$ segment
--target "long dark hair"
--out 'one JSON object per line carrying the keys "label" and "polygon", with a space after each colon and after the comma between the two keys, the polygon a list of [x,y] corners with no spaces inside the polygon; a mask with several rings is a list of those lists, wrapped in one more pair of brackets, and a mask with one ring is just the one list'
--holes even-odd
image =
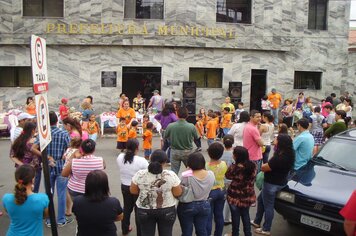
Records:
{"label": "long dark hair", "polygon": [[249,122],[250,118],[250,116],[248,112],[246,111],[242,111],[240,114],[239,119],[237,123],[248,122]]}
{"label": "long dark hair", "polygon": [[162,116],[168,116],[170,113],[174,113],[175,111],[174,107],[172,103],[166,103],[161,113]]}
{"label": "long dark hair", "polygon": [[14,188],[15,202],[18,205],[22,205],[27,199],[26,186],[30,183],[32,183],[32,181],[35,176],[35,169],[31,166],[27,164],[24,164],[17,168],[15,172],[15,179],[17,183]]}
{"label": "long dark hair", "polygon": [[295,151],[294,151],[292,138],[287,134],[278,134],[277,139],[278,143],[277,144],[277,148],[275,154],[276,155],[280,156],[283,155],[291,157],[294,159],[295,159]]}
{"label": "long dark hair", "polygon": [[81,148],[83,152],[84,156],[86,154],[90,154],[94,153],[96,144],[92,139],[86,139],[88,140],[84,140],[81,144]]}
{"label": "long dark hair", "polygon": [[70,117],[68,117],[62,120],[63,124],[67,125],[68,124],[75,128],[79,133],[82,137],[82,128],[79,122],[79,121],[76,120]]}
{"label": "long dark hair", "polygon": [[244,147],[240,146],[236,146],[233,151],[234,161],[235,159],[235,164],[242,164],[244,167],[243,175],[248,178],[249,177],[254,173],[256,168],[256,164],[249,160],[249,155],[248,150]]}
{"label": "long dark hair", "polygon": [[166,163],[168,159],[167,156],[167,154],[162,150],[159,149],[152,152],[150,159],[151,161],[148,167],[148,171],[153,174],[159,174],[163,172],[162,164]]}
{"label": "long dark hair", "polygon": [[32,136],[32,131],[36,129],[36,124],[32,122],[26,122],[24,126],[23,130],[21,134],[14,142],[12,146],[12,149],[14,156],[20,160],[22,160],[25,154],[27,142],[29,141]]}
{"label": "long dark hair", "polygon": [[129,139],[126,144],[126,152],[124,158],[124,163],[125,165],[128,161],[130,165],[133,161],[135,154],[136,150],[138,150],[139,144],[139,143],[137,139]]}
{"label": "long dark hair", "polygon": [[86,178],[85,185],[85,191],[84,196],[88,198],[90,201],[99,202],[104,200],[109,197],[110,193],[107,174],[104,171],[100,170],[92,170],[94,171],[90,171]]}

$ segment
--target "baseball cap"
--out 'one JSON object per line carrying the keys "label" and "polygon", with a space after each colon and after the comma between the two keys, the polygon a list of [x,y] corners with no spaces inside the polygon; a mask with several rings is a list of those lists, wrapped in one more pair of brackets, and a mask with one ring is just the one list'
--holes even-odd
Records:
{"label": "baseball cap", "polygon": [[33,116],[25,112],[21,113],[20,115],[18,115],[17,119],[18,117],[18,120],[28,119],[32,119],[36,116]]}
{"label": "baseball cap", "polygon": [[159,91],[158,90],[154,90],[153,93],[159,93]]}
{"label": "baseball cap", "polygon": [[68,98],[62,98],[61,101],[63,103],[67,103],[68,102]]}

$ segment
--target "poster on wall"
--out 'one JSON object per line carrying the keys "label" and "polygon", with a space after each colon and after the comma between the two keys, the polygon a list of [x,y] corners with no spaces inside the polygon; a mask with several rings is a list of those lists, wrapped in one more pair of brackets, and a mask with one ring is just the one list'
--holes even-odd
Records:
{"label": "poster on wall", "polygon": [[102,71],[101,74],[101,86],[104,87],[117,87],[117,72],[115,71]]}

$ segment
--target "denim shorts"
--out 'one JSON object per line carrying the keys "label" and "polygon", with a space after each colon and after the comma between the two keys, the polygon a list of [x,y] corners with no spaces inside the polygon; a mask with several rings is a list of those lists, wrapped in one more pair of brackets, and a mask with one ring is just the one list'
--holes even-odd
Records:
{"label": "denim shorts", "polygon": [[147,157],[151,155],[152,151],[152,149],[144,149],[144,156]]}

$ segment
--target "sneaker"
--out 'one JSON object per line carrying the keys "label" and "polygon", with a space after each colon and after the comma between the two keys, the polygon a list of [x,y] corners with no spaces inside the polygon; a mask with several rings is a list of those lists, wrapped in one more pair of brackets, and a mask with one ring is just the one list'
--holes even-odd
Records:
{"label": "sneaker", "polygon": [[73,218],[66,218],[65,222],[61,223],[58,223],[57,226],[59,227],[63,227],[68,224],[72,223],[74,220]]}
{"label": "sneaker", "polygon": [[251,220],[250,223],[253,227],[258,228],[260,228],[260,225],[255,223],[254,220]]}
{"label": "sneaker", "polygon": [[49,228],[51,228],[51,223],[46,221],[45,220],[45,225]]}
{"label": "sneaker", "polygon": [[261,228],[257,228],[253,231],[256,233],[261,235],[265,235],[270,236],[271,235],[269,231],[263,231],[263,229]]}

